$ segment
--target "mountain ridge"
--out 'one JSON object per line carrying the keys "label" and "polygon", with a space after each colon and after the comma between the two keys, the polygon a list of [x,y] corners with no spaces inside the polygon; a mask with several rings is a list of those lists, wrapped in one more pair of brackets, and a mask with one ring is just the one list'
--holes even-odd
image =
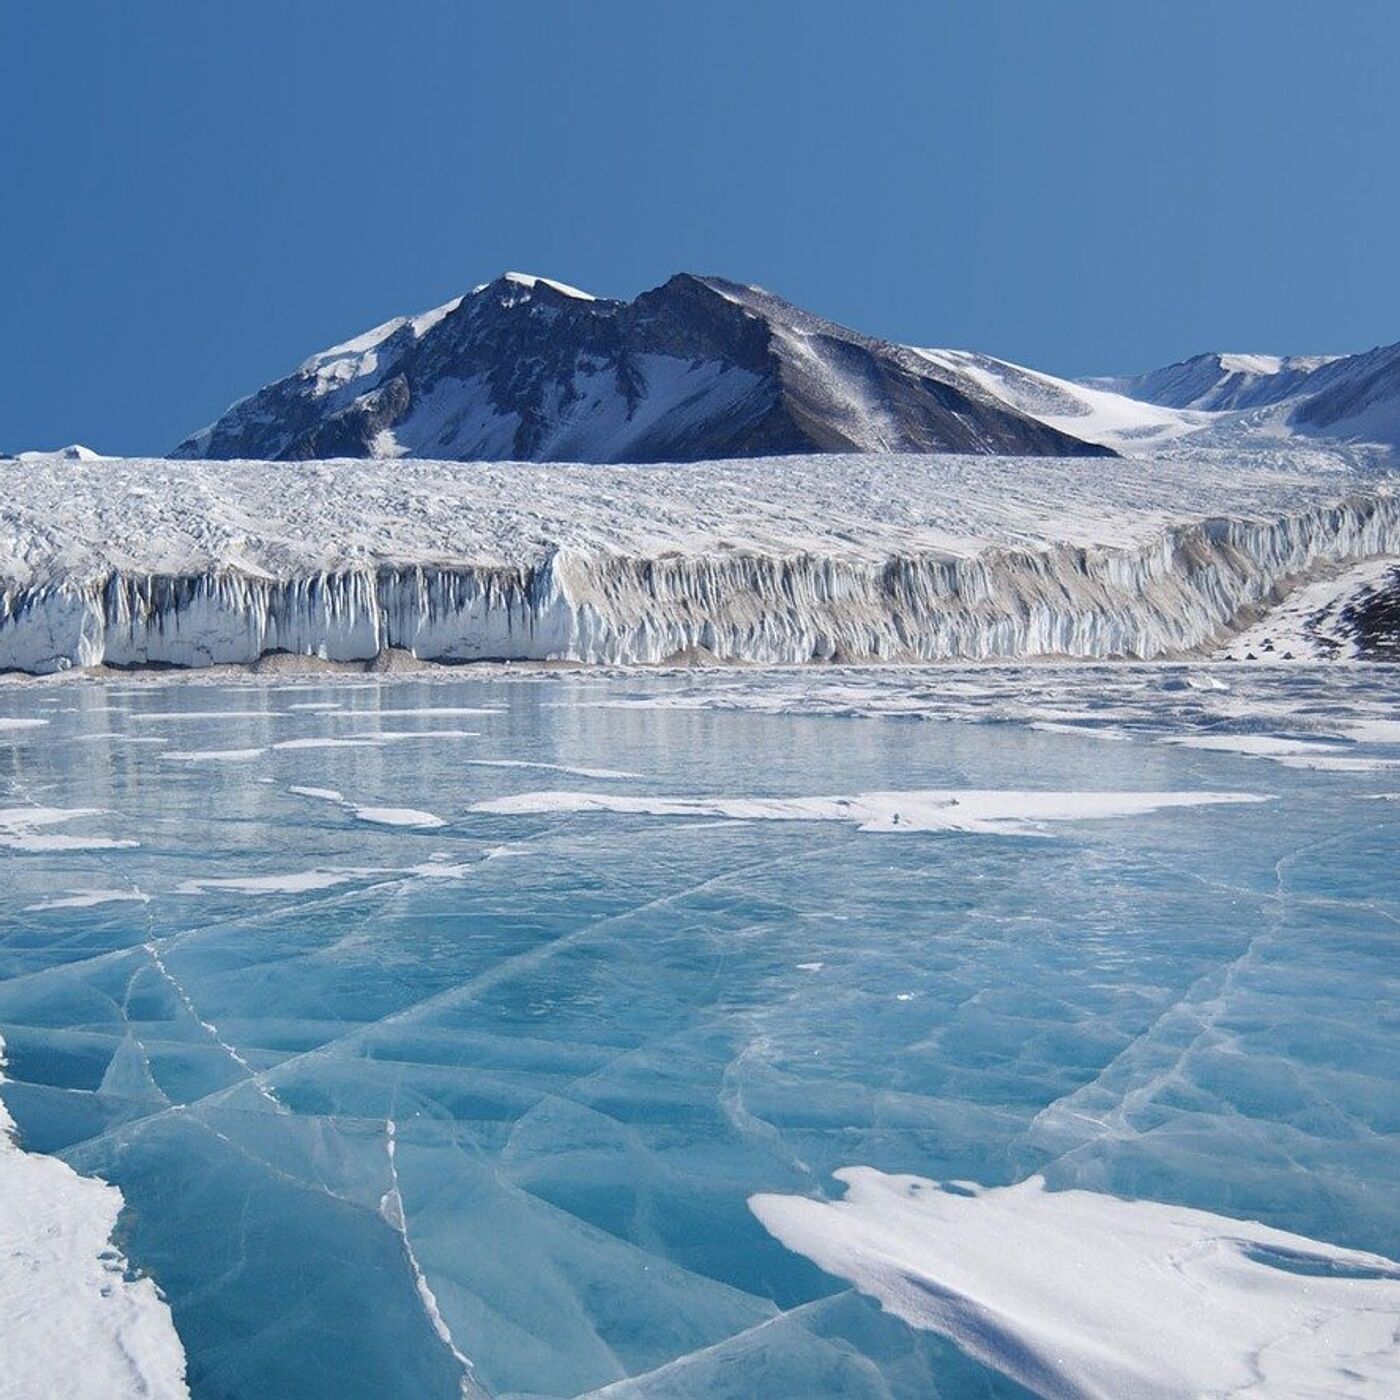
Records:
{"label": "mountain ridge", "polygon": [[211,425],[185,439],[168,455],[191,459],[375,457],[636,463],[850,452],[956,452],[989,455],[1142,455],[1192,435],[1204,444],[1241,448],[1284,435],[1330,438],[1400,449],[1400,344],[1345,356],[1285,356],[1210,351],[1143,374],[1068,380],[978,352],[914,347],[865,334],[812,313],[763,288],[719,277],[680,273],[629,300],[599,297],[552,278],[508,272],[428,311],[392,319],[307,358],[293,371],[234,404]]}
{"label": "mountain ridge", "polygon": [[398,318],[309,358],[292,373],[239,401],[215,422],[177,445],[171,457],[295,459],[408,455],[458,460],[537,460],[626,463],[829,452],[874,451],[1054,455],[1113,455],[1112,449],[1053,427],[990,394],[976,379],[932,362],[919,352],[827,321],[757,287],[683,272],[628,301],[598,298],[551,279],[509,272],[419,316]]}
{"label": "mountain ridge", "polygon": [[1250,413],[1298,433],[1354,441],[1370,441],[1400,448],[1400,342],[1348,355],[1288,356],[1207,352],[1143,374],[1086,379],[1083,384],[1163,407],[1191,411]]}

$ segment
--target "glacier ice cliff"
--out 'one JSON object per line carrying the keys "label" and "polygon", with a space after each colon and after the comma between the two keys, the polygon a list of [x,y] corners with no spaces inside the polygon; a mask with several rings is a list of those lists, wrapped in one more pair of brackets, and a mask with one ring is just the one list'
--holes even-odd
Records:
{"label": "glacier ice cliff", "polygon": [[1135,460],[894,455],[812,455],[644,468],[416,461],[190,462],[133,459],[0,461],[0,669],[47,673],[72,667],[248,663],[278,651],[362,663],[393,647],[430,661],[520,660],[650,664],[689,656],[774,664],[827,660],[1155,657],[1205,646],[1261,615],[1300,578],[1400,551],[1400,507],[1393,475],[1357,454],[1329,450],[1183,451]]}
{"label": "glacier ice cliff", "polygon": [[0,668],[46,673],[71,667],[247,663],[273,651],[306,654],[341,662],[366,661],[393,647],[430,661],[565,660],[592,663],[654,663],[694,656],[775,664],[821,661],[982,659],[1044,656],[1149,658],[1200,648],[1274,598],[1283,586],[1319,567],[1400,552],[1400,498],[1378,489],[1281,512],[1272,518],[1218,517],[1171,525],[1140,541],[1115,544],[992,545],[958,556],[939,550],[893,551],[880,558],[813,550],[779,553],[739,547],[720,552],[635,554],[561,546],[528,563],[361,563],[274,575],[229,564],[174,572],[115,567],[92,577],[62,576],[8,585],[0,596]]}

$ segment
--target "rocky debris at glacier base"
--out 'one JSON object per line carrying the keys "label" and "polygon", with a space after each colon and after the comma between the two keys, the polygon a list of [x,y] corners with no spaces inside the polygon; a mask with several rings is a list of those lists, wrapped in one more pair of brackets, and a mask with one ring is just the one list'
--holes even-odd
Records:
{"label": "rocky debris at glacier base", "polygon": [[776,664],[822,661],[1157,657],[1201,650],[1266,614],[1302,580],[1400,552],[1400,503],[1390,478],[1353,453],[1283,448],[1246,454],[1207,450],[1135,461],[879,455],[792,457],[644,468],[356,461],[293,463],[45,460],[3,464],[9,506],[0,531],[0,669],[47,673],[75,667],[252,663],[272,653],[363,663],[399,650],[428,661],[506,660],[641,664],[696,658]]}
{"label": "rocky debris at glacier base", "polygon": [[1235,660],[1400,660],[1400,559],[1382,556],[1323,571],[1291,592],[1280,605],[1234,636],[1221,651],[1222,657]]}

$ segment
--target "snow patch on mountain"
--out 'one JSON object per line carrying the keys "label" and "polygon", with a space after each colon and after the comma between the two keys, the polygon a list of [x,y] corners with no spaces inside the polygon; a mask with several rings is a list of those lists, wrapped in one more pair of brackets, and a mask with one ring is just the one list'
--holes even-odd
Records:
{"label": "snow patch on mountain", "polygon": [[926,349],[918,351],[932,362],[976,380],[985,391],[1060,431],[1130,454],[1162,448],[1215,425],[1213,414],[1151,404],[1108,389],[1062,379],[979,353],[946,349]]}
{"label": "snow patch on mountain", "polygon": [[1088,378],[1087,385],[1166,407],[1216,412],[1254,409],[1273,404],[1297,391],[1312,372],[1341,357],[1329,356],[1285,356],[1246,353],[1208,352],[1162,368],[1135,375]]}
{"label": "snow patch on mountain", "polygon": [[378,367],[378,348],[399,333],[407,331],[412,340],[419,340],[462,304],[460,297],[415,316],[395,318],[343,343],[311,356],[300,365],[297,373],[312,378],[312,396],[321,398],[351,381],[373,375]]}
{"label": "snow patch on mountain", "polygon": [[1400,556],[1367,559],[1350,565],[1326,569],[1288,594],[1280,603],[1234,637],[1221,650],[1220,655],[1235,660],[1298,661],[1323,660],[1400,659]]}

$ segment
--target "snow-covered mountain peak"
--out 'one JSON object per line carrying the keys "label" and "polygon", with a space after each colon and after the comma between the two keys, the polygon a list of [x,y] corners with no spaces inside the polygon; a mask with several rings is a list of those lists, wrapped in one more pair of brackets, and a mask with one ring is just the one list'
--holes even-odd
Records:
{"label": "snow-covered mountain peak", "polygon": [[412,456],[464,460],[512,459],[597,462],[691,461],[719,457],[855,451],[1013,453],[1040,455],[1102,455],[1111,450],[1057,429],[914,352],[828,322],[758,287],[683,272],[629,302],[595,297],[554,279],[512,271],[433,311],[392,321],[305,360],[298,370],[235,405],[215,424],[181,443],[172,455],[199,458],[308,458],[338,456]]}
{"label": "snow-covered mountain peak", "polygon": [[532,290],[541,284],[563,296],[585,301],[598,300],[593,295],[570,285],[550,278],[516,271],[508,271],[503,276],[503,280]]}
{"label": "snow-covered mountain peak", "polygon": [[409,340],[420,339],[460,306],[464,299],[460,297],[415,316],[393,318],[356,337],[311,356],[298,367],[297,374],[313,380],[312,392],[317,398],[333,391],[339,386],[373,373],[377,369],[379,348],[392,338],[405,333]]}
{"label": "snow-covered mountain peak", "polygon": [[1345,357],[1209,352],[1142,375],[1073,382],[975,352],[903,346],[832,322],[754,284],[684,271],[629,301],[597,297],[553,278],[511,270],[428,312],[396,318],[308,358],[291,374],[233,405],[216,423],[182,442],[171,455],[189,458],[421,457],[434,459],[641,462],[839,452],[1089,455],[1154,453],[1188,435],[1234,449],[1299,434],[1400,447],[1400,345]]}
{"label": "snow-covered mountain peak", "polygon": [[589,303],[605,300],[564,282],[538,275],[516,271],[508,271],[491,280],[474,285],[464,300],[486,296],[492,297],[502,305],[509,306],[529,304],[536,293],[544,292],[546,297],[563,298],[582,303]]}
{"label": "snow-covered mountain peak", "polygon": [[75,443],[54,450],[31,450],[19,452],[13,459],[22,462],[75,461],[92,462],[107,460],[105,456],[82,444]]}
{"label": "snow-covered mountain peak", "polygon": [[1211,352],[1141,375],[1084,381],[1088,385],[1168,408],[1205,411],[1251,430],[1283,435],[1300,434],[1400,448],[1400,343],[1346,356],[1288,356]]}

